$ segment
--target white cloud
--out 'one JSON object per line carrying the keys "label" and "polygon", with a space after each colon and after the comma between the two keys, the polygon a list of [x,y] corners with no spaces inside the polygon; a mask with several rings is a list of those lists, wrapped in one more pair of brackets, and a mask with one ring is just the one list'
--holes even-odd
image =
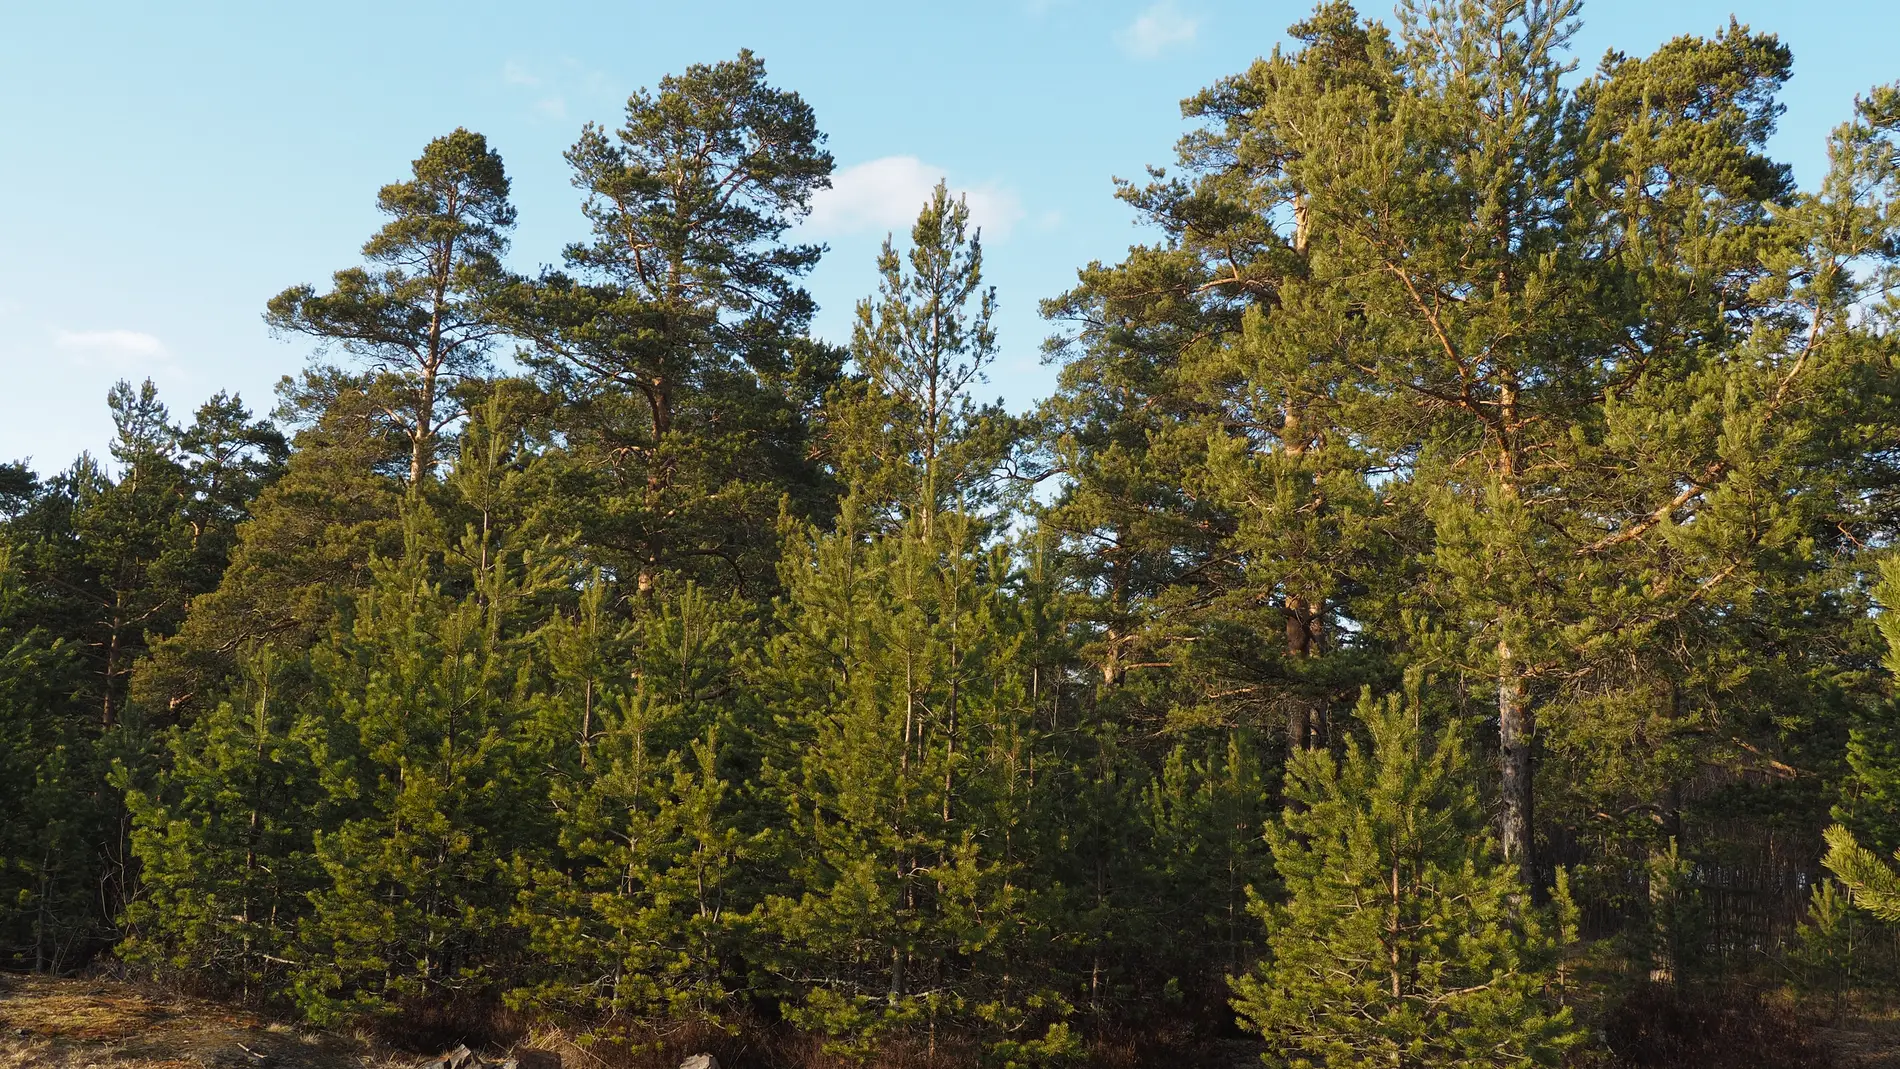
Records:
{"label": "white cloud", "polygon": [[541,79],[520,62],[513,60],[509,60],[504,63],[502,73],[503,80],[506,84],[530,87],[541,85]]}
{"label": "white cloud", "polygon": [[[819,236],[844,236],[870,231],[908,231],[938,181],[946,176],[944,171],[913,156],[903,155],[879,158],[854,165],[832,175],[832,187],[816,195],[805,228]],[[966,197],[973,223],[986,237],[1003,240],[1025,214],[1019,198],[1012,190],[993,184],[964,189],[952,183],[952,192]]]}
{"label": "white cloud", "polygon": [[591,105],[611,101],[615,96],[611,80],[602,72],[590,68],[571,58],[564,58],[550,65],[532,66],[520,60],[510,59],[502,64],[501,79],[503,84],[532,98],[531,105],[536,112],[549,119],[564,120],[569,116],[569,98],[583,99]]}
{"label": "white cloud", "polygon": [[161,340],[152,334],[128,330],[111,329],[88,331],[55,330],[54,343],[57,348],[72,354],[80,361],[91,366],[120,370],[149,370],[156,366],[169,367],[170,352]]}
{"label": "white cloud", "polygon": [[1125,51],[1138,59],[1151,59],[1176,46],[1188,44],[1197,38],[1201,19],[1183,14],[1172,0],[1162,0],[1141,13],[1133,22],[1117,34],[1117,40]]}

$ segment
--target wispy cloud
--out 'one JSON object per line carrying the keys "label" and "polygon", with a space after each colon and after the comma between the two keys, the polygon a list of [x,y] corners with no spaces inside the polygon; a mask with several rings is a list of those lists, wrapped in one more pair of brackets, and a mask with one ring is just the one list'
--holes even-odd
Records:
{"label": "wispy cloud", "polygon": [[1139,59],[1153,59],[1174,48],[1194,42],[1198,34],[1201,22],[1200,18],[1184,14],[1172,0],[1162,0],[1141,13],[1134,21],[1117,34],[1117,40],[1127,53]]}
{"label": "wispy cloud", "polygon": [[518,59],[510,59],[503,63],[500,74],[502,84],[529,96],[534,110],[551,119],[564,120],[569,116],[569,98],[578,98],[590,109],[597,103],[605,103],[616,98],[614,82],[604,72],[590,68],[571,57],[543,65],[533,65]]}
{"label": "wispy cloud", "polygon": [[160,339],[150,333],[118,329],[75,331],[60,329],[53,333],[54,346],[90,366],[122,372],[152,370],[170,365],[170,351]]}
{"label": "wispy cloud", "polygon": [[[817,236],[845,236],[871,231],[907,231],[938,181],[946,176],[944,170],[927,164],[914,156],[896,154],[847,167],[833,175],[831,188],[814,197],[812,211],[804,227]],[[1013,191],[995,184],[966,188],[951,184],[952,192],[966,196],[973,224],[981,228],[987,238],[1004,240],[1025,214],[1019,197]]]}

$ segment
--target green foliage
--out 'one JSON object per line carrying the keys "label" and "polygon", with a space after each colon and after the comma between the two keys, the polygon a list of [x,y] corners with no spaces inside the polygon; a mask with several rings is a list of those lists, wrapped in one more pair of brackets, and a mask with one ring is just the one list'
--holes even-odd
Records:
{"label": "green foliage", "polygon": [[81,727],[89,719],[68,696],[79,676],[79,661],[67,640],[34,623],[33,599],[7,545],[0,543],[0,805],[10,816],[0,827],[0,960],[12,967],[54,972],[78,964],[90,950],[98,921],[93,885],[98,863],[91,847],[100,830],[100,811],[84,801],[91,785],[92,739]]}
{"label": "green foliage", "polygon": [[[299,930],[302,962],[293,981],[297,999],[314,1018],[329,1019],[346,1012],[386,1009],[403,996],[497,987],[520,939],[507,917],[515,889],[509,874],[547,844],[545,793],[537,758],[545,747],[527,713],[534,677],[529,647],[541,625],[534,607],[561,584],[563,563],[543,547],[471,526],[460,539],[443,546],[445,576],[435,574],[428,512],[410,514],[403,557],[374,563],[372,585],[310,655],[315,702],[330,733],[312,754],[324,799],[343,819],[314,835],[313,850],[325,877]],[[451,594],[445,578],[467,592]]]}
{"label": "green foliage", "polygon": [[127,769],[120,772],[133,825],[132,848],[141,865],[141,894],[126,910],[127,937],[117,952],[125,960],[233,985],[244,994],[275,993],[285,984],[285,967],[294,963],[296,926],[308,911],[307,897],[319,884],[311,830],[328,822],[316,761],[325,728],[299,699],[309,686],[309,662],[286,664],[266,651],[249,661],[241,686],[211,712],[168,738],[166,760],[147,787],[132,786]]}
{"label": "green foliage", "polygon": [[765,913],[780,942],[772,968],[789,984],[787,1012],[796,1022],[842,1039],[853,1050],[893,1029],[913,1029],[942,1018],[981,1020],[1010,1033],[1048,999],[1010,974],[1009,964],[1026,937],[1028,883],[1021,868],[1027,818],[1035,804],[1030,768],[1037,747],[1021,617],[1008,596],[1013,572],[1006,552],[977,548],[975,522],[960,513],[943,514],[926,530],[918,517],[892,535],[862,535],[849,512],[836,534],[805,533],[805,546],[787,557],[781,634],[768,645],[761,671],[762,701],[778,714],[768,771],[787,808],[780,846],[789,863],[789,892],[768,898]]}
{"label": "green foliage", "polygon": [[1896,979],[1894,934],[1853,904],[1850,895],[1832,880],[1818,883],[1789,957],[1795,986],[1805,994],[1829,998],[1837,1007],[1854,993],[1891,988]]}
{"label": "green foliage", "polygon": [[977,513],[996,496],[993,473],[1008,448],[1009,423],[999,404],[978,408],[969,395],[996,356],[994,287],[983,288],[981,234],[970,231],[967,201],[952,197],[940,180],[913,225],[909,254],[901,258],[888,236],[878,259],[880,282],[878,299],[859,302],[851,355],[858,379],[840,386],[831,419],[837,467],[866,510],[906,509],[928,527],[934,515],[957,507]]}
{"label": "green foliage", "polygon": [[526,355],[543,387],[560,402],[556,425],[575,460],[574,486],[591,504],[573,519],[593,553],[647,594],[665,573],[696,578],[710,589],[749,590],[769,583],[777,548],[771,536],[782,496],[812,518],[830,513],[825,479],[814,463],[813,405],[839,370],[829,349],[802,339],[815,307],[799,281],[818,260],[819,246],[787,243],[785,233],[808,211],[812,195],[828,186],[832,165],[810,108],[797,94],[771,87],[760,59],[743,51],[734,60],[696,66],[628,99],[624,124],[613,132],[590,123],[567,155],[593,233],[565,252],[567,268],[517,286],[499,306],[510,331],[535,343]]}
{"label": "green foliage", "polygon": [[730,718],[733,660],[749,632],[730,604],[717,603],[692,585],[627,629],[609,615],[603,583],[589,585],[574,620],[558,619],[544,636],[544,650],[556,675],[539,715],[567,729],[560,736],[576,756],[555,761],[568,772],[551,787],[559,824],[560,861],[535,867],[518,904],[517,923],[530,932],[530,949],[550,965],[548,980],[516,993],[522,1002],[599,1011],[650,1023],[720,1020],[734,994],[729,966],[752,920],[744,876],[756,852],[754,838],[741,830],[722,760],[731,750],[722,738],[743,729]]}
{"label": "green foliage", "polygon": [[1233,981],[1236,1008],[1245,1024],[1268,1040],[1270,1062],[1295,1066],[1469,1066],[1553,1064],[1581,1038],[1566,1009],[1548,1005],[1546,993],[1557,945],[1509,866],[1500,863],[1468,772],[1459,726],[1427,735],[1418,697],[1375,699],[1366,694],[1356,710],[1370,745],[1349,739],[1342,760],[1317,749],[1296,754],[1289,767],[1285,822],[1268,833],[1286,901],[1255,900],[1251,909],[1269,928],[1265,961]]}
{"label": "green foliage", "polygon": [[[1000,1067],[1075,1063],[1132,1034],[1206,1038],[1240,1017],[1286,1065],[1549,1065],[1581,1041],[1564,1005],[1602,1002],[1607,971],[1685,985],[1758,964],[1808,904],[1789,962],[1800,989],[1838,995],[1877,979],[1872,922],[1900,917],[1900,729],[1896,727],[1900,394],[1893,353],[1900,274],[1900,88],[1876,89],[1829,141],[1830,171],[1805,193],[1768,150],[1793,57],[1776,38],[1735,25],[1574,72],[1575,2],[1404,3],[1389,26],[1329,1],[1291,29],[1290,44],[1188,99],[1176,168],[1118,188],[1154,238],[1047,304],[1058,391],[1024,419],[971,397],[1000,352],[982,245],[965,202],[939,183],[904,241],[887,239],[847,349],[815,338],[804,279],[822,253],[794,230],[833,169],[812,110],[746,51],[634,93],[617,128],[588,125],[567,155],[590,229],[538,278],[508,273],[509,183],[498,154],[467,130],[436,139],[378,202],[388,220],[326,292],[292,286],[266,318],[353,358],[280,384],[282,434],[221,393],[178,427],[150,383],[113,388],[111,453],[48,477],[0,464],[0,810],[0,966],[70,970],[109,949],[136,966],[292,1006],[315,1021],[502,1003],[627,1040],[774,1020],[848,1058],[979,1056]],[[1802,903],[1827,810],[1830,883]],[[1431,702],[1367,697],[1431,676]],[[518,344],[519,378],[488,364],[501,343]]]}
{"label": "green foliage", "polygon": [[431,141],[412,165],[412,180],[385,185],[378,195],[378,209],[391,220],[362,247],[363,256],[380,270],[353,267],[335,274],[331,293],[320,294],[307,284],[289,288],[270,300],[265,318],[274,330],[302,333],[339,346],[372,369],[364,381],[367,394],[377,400],[376,415],[409,444],[408,481],[414,486],[433,473],[445,433],[463,414],[450,404],[455,383],[485,370],[487,353],[501,331],[483,306],[504,279],[501,261],[515,217],[503,164],[482,135],[461,128]]}
{"label": "green foliage", "polygon": [[1892,922],[1900,921],[1900,876],[1876,854],[1860,845],[1850,831],[1838,824],[1826,830],[1825,839],[1828,848],[1822,864],[1851,892],[1854,904],[1882,920]]}

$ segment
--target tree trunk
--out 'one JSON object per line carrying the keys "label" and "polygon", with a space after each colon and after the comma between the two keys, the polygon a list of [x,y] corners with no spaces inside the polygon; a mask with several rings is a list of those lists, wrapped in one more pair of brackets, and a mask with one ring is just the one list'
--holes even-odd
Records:
{"label": "tree trunk", "polygon": [[434,434],[433,412],[436,400],[437,374],[434,365],[423,369],[423,383],[416,414],[416,423],[412,435],[412,452],[409,476],[409,485],[414,488],[433,470]]}
{"label": "tree trunk", "polygon": [[[645,504],[650,514],[657,514],[663,506],[664,494],[670,483],[669,474],[661,460],[661,453],[671,428],[670,382],[663,376],[655,376],[649,396],[653,422],[653,450],[650,456],[646,474]],[[650,540],[637,577],[637,591],[642,597],[651,595],[655,587],[660,559],[659,544]]]}
{"label": "tree trunk", "polygon": [[[1506,859],[1517,863],[1522,885],[1534,892],[1533,765],[1534,720],[1524,689],[1523,668],[1510,644],[1515,613],[1506,608],[1498,614],[1497,668],[1502,809],[1499,835]],[[1521,427],[1519,407],[1519,384],[1515,372],[1507,368],[1501,375],[1498,412],[1499,451],[1497,461],[1502,496],[1513,505],[1519,498],[1518,482],[1520,471],[1517,435]]]}
{"label": "tree trunk", "polygon": [[[1284,603],[1286,651],[1289,659],[1297,660],[1313,655],[1311,616],[1304,602],[1296,596],[1289,595]],[[1296,695],[1292,700],[1288,722],[1288,755],[1310,747],[1314,719],[1313,711],[1303,698]]]}
{"label": "tree trunk", "polygon": [[1532,839],[1533,729],[1532,714],[1524,695],[1521,673],[1508,640],[1501,638],[1497,648],[1498,666],[1498,699],[1502,811],[1500,821],[1500,838],[1505,858],[1517,864],[1521,880],[1526,888],[1532,888],[1535,870]]}

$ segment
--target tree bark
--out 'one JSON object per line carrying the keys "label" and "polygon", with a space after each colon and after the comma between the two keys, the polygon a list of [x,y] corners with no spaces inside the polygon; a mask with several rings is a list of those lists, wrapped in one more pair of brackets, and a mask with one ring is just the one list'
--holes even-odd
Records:
{"label": "tree bark", "polygon": [[[663,506],[665,492],[670,484],[670,476],[661,458],[671,427],[671,382],[663,375],[655,375],[649,396],[653,425],[653,449],[650,455],[646,474],[645,503],[650,516],[657,515]],[[646,557],[641,563],[637,581],[637,591],[643,597],[651,595],[656,585],[660,559],[659,547],[653,540],[657,535],[649,535]]]}
{"label": "tree bark", "polygon": [[1498,669],[1498,699],[1502,811],[1500,821],[1500,838],[1505,858],[1517,864],[1521,880],[1526,888],[1532,888],[1535,870],[1532,836],[1533,731],[1532,712],[1525,698],[1520,668],[1507,639],[1501,639],[1497,647]]}
{"label": "tree bark", "polygon": [[[1289,595],[1285,602],[1285,628],[1286,650],[1289,659],[1297,660],[1313,655],[1313,642],[1311,614],[1302,599]],[[1315,718],[1312,710],[1304,699],[1296,695],[1292,700],[1288,722],[1288,755],[1310,747]]]}

